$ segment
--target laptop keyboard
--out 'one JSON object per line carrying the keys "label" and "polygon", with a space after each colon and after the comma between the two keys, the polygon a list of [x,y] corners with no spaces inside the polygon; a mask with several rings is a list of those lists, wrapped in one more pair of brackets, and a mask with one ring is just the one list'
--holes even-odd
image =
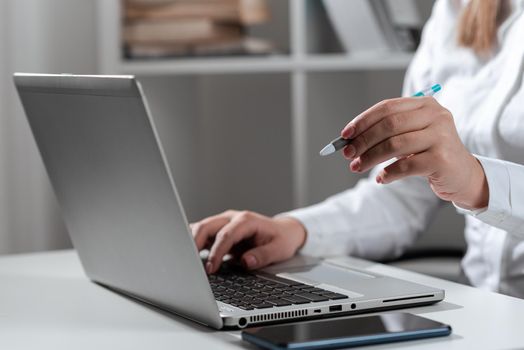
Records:
{"label": "laptop keyboard", "polygon": [[276,276],[272,275],[259,274],[255,275],[250,273],[234,271],[221,271],[217,274],[208,276],[211,287],[216,300],[246,310],[263,309],[275,307],[322,302],[332,300],[347,299],[348,296]]}

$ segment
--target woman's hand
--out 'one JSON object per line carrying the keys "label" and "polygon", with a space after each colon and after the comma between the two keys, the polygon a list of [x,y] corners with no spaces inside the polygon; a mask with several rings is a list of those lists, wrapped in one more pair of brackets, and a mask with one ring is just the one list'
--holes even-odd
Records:
{"label": "woman's hand", "polygon": [[393,158],[398,158],[395,162],[384,168],[375,178],[378,183],[386,184],[410,176],[423,176],[427,178],[432,189],[438,197],[468,209],[485,207],[488,203],[489,193],[484,171],[480,163],[463,145],[456,130],[452,114],[431,97],[416,97],[412,98],[400,98],[382,101],[356,117],[341,132],[342,137],[353,140],[344,149],[344,157],[351,159],[350,170],[356,172],[364,172],[381,163]]}
{"label": "woman's hand", "polygon": [[205,269],[208,274],[216,272],[220,266],[225,255],[230,253],[239,257],[242,264],[249,269],[256,269],[277,262],[285,260],[293,256],[304,243],[306,238],[306,230],[299,221],[288,217],[272,218],[247,211],[238,211],[230,210],[223,213],[209,217],[191,225],[192,233],[199,251],[206,248],[210,250]]}

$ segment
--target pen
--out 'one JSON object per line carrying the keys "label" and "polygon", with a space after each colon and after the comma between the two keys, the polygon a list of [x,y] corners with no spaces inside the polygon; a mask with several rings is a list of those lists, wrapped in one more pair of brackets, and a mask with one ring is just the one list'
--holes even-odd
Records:
{"label": "pen", "polygon": [[[348,145],[351,141],[351,139],[345,139],[340,137],[335,139],[325,146],[320,152],[320,156],[326,156],[331,154],[343,148]],[[432,96],[436,93],[441,90],[441,86],[438,84],[437,84],[418,92],[411,96],[415,97],[426,96]]]}

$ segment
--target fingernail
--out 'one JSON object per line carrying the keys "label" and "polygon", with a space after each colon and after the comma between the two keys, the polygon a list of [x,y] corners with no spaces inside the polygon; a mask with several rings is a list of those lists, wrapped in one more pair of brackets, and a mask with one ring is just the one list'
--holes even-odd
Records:
{"label": "fingernail", "polygon": [[205,269],[207,274],[211,274],[213,269],[213,265],[210,261],[206,262]]}
{"label": "fingernail", "polygon": [[352,137],[355,132],[355,126],[353,125],[351,125],[342,131],[342,137],[347,138],[348,138]]}
{"label": "fingernail", "polygon": [[381,175],[377,175],[376,180],[377,183],[379,184],[383,184],[383,180]]}
{"label": "fingernail", "polygon": [[255,256],[251,255],[247,255],[244,259],[244,261],[245,265],[249,268],[254,268],[257,264],[257,260]]}
{"label": "fingernail", "polygon": [[346,145],[346,150],[345,154],[348,159],[351,158],[353,158],[355,156],[356,150],[354,146],[352,145],[348,145],[347,147]]}
{"label": "fingernail", "polygon": [[355,172],[358,172],[360,169],[360,159],[357,159],[350,163],[350,169]]}

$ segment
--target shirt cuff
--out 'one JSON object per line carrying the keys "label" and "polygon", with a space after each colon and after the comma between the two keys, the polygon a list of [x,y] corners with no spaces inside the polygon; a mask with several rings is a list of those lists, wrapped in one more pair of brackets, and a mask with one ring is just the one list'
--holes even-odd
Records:
{"label": "shirt cuff", "polygon": [[494,226],[500,226],[511,214],[512,209],[511,207],[510,178],[508,170],[505,162],[497,159],[490,158],[479,156],[474,156],[478,159],[482,166],[488,183],[489,195],[488,206],[484,208],[473,210],[464,209],[453,203],[458,212],[473,216],[482,221]]}

